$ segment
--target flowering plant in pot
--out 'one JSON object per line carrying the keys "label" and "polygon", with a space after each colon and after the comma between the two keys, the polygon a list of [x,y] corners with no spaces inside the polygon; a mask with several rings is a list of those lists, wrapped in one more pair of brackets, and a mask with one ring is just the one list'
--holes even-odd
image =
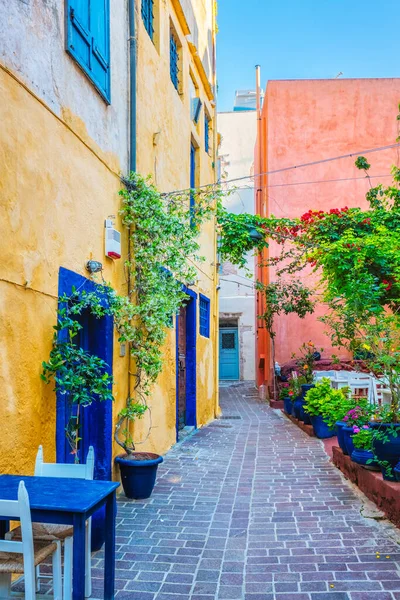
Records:
{"label": "flowering plant in pot", "polygon": [[[313,342],[311,341],[303,343],[299,349],[299,357],[294,354],[292,356],[296,361],[298,371],[300,375],[304,377],[304,386],[309,386],[313,384],[314,380],[314,374],[313,372],[317,358],[323,351],[323,348],[318,351]],[[304,391],[308,391],[308,388]],[[303,386],[303,390],[305,389]]]}
{"label": "flowering plant in pot", "polygon": [[302,386],[305,381],[304,377],[295,372],[289,380],[289,391],[288,393],[293,403],[293,408],[292,413],[295,418],[299,419],[303,419],[304,414],[303,405],[304,402],[302,396]]}
{"label": "flowering plant in pot", "polygon": [[354,435],[352,437],[354,449],[351,455],[351,460],[363,466],[364,468],[372,470],[380,470],[379,464],[375,461],[372,443],[373,443],[373,431],[369,424],[365,424],[360,427],[356,425],[353,426],[353,431]]}
{"label": "flowering plant in pot", "polygon": [[371,415],[371,411],[367,404],[367,399],[359,399],[357,405],[353,408],[349,410],[342,420],[347,424],[342,429],[344,441],[348,454],[351,456],[354,450],[353,435],[360,432],[361,427],[368,424]]}
{"label": "flowering plant in pot", "polygon": [[289,389],[289,382],[285,382],[281,384],[281,388],[279,394],[279,399],[284,402],[284,410],[286,414],[290,415],[292,414],[293,406],[292,397],[293,399],[293,393],[294,392]]}
{"label": "flowering plant in pot", "polygon": [[319,354],[313,342],[310,341],[306,343],[303,343],[299,350],[299,356],[294,355],[293,353],[292,358],[296,359],[297,370],[302,379],[301,388],[302,396],[302,400],[299,412],[299,418],[306,424],[312,424],[308,414],[304,412],[304,396],[308,390],[312,388],[314,384],[314,375],[313,371],[316,359]]}

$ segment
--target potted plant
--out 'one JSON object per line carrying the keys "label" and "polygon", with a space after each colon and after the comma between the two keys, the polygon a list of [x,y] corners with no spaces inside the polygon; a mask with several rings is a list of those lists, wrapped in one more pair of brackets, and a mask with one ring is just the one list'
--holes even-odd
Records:
{"label": "potted plant", "polygon": [[300,352],[300,356],[292,355],[292,358],[296,358],[297,370],[303,379],[301,385],[301,405],[299,411],[299,418],[306,424],[311,424],[311,420],[308,414],[304,412],[304,397],[308,390],[314,386],[314,374],[313,372],[316,359],[319,354],[313,342],[309,341],[308,343],[303,343],[299,350]]}
{"label": "potted plant", "polygon": [[353,426],[353,435],[352,437],[354,449],[351,455],[351,460],[369,470],[380,470],[379,464],[375,460],[372,446],[373,438],[373,430],[369,425],[365,424],[360,427],[356,426]]}
{"label": "potted plant", "polygon": [[358,404],[347,413],[343,418],[343,420],[346,424],[342,429],[344,441],[348,455],[351,456],[354,450],[353,435],[359,432],[361,427],[368,424],[372,412],[367,407],[367,400],[364,401],[360,399]]}
{"label": "potted plant", "polygon": [[296,419],[300,420],[300,415],[303,403],[301,392],[301,386],[304,381],[304,377],[298,376],[296,372],[294,377],[293,374],[289,382],[289,388],[290,396],[293,400],[293,405],[292,414]]}
{"label": "potted plant", "polygon": [[[129,399],[125,408],[118,414],[119,418],[116,425],[115,436],[115,440],[124,450],[124,454],[119,455],[115,458],[115,462],[119,465],[121,476],[121,480],[125,495],[131,499],[144,499],[150,497],[154,487],[157,473],[158,465],[163,462],[163,457],[157,454],[146,452],[141,452],[135,451],[135,447],[132,436],[130,432],[130,425],[137,419],[141,419],[146,411],[150,410],[146,404],[135,402],[131,399]],[[120,432],[124,438],[120,438]]]}
{"label": "potted plant", "polygon": [[346,396],[344,390],[335,390],[331,388],[331,383],[329,378],[323,378],[321,382],[315,384],[315,386],[308,391],[305,396],[304,410],[310,417],[316,436],[321,439],[329,438],[335,436],[335,420],[331,418],[331,413],[339,402],[346,402]]}
{"label": "potted plant", "polygon": [[284,382],[281,386],[281,388],[279,394],[279,399],[283,401],[284,403],[284,410],[286,414],[291,415],[292,413],[293,407],[292,396],[293,398],[293,393],[289,388],[289,383]]}

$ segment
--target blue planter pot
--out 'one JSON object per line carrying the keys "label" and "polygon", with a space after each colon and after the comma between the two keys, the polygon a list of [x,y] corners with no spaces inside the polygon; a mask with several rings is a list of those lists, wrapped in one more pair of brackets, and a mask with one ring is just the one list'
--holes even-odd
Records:
{"label": "blue planter pot", "polygon": [[304,411],[305,402],[303,398],[300,400],[300,412],[299,410],[300,420],[302,421],[307,425],[311,425],[311,420],[310,416]]}
{"label": "blue planter pot", "polygon": [[315,384],[303,384],[301,385],[302,391],[302,397],[304,398],[307,392],[311,389],[315,387]]}
{"label": "blue planter pot", "polygon": [[293,403],[292,415],[296,418],[299,419],[300,417],[300,409],[302,405],[302,400],[300,396],[298,396]]}
{"label": "blue planter pot", "polygon": [[163,457],[156,454],[137,452],[130,455],[133,457],[128,459],[126,454],[115,457],[115,462],[120,465],[121,479],[125,495],[129,498],[134,499],[144,499],[150,497],[154,487],[158,465],[163,461]]}
{"label": "blue planter pot", "polygon": [[[380,469],[379,465],[374,460],[374,456],[373,452],[361,449],[355,448],[351,455],[351,460],[356,463],[361,465],[368,470],[372,470],[379,471]],[[367,462],[371,460],[374,462]]]}
{"label": "blue planter pot", "polygon": [[344,426],[342,429],[342,432],[344,444],[346,448],[347,452],[348,455],[351,456],[355,448],[353,442],[352,437],[354,433],[353,431],[353,427]]}
{"label": "blue planter pot", "polygon": [[400,424],[378,423],[371,423],[371,426],[374,432],[387,432],[388,438],[387,442],[377,439],[374,434],[373,441],[373,447],[374,453],[379,461],[388,463],[391,467],[393,474],[387,472],[385,467],[381,467],[383,478],[389,481],[396,481],[394,473],[394,470],[398,463],[400,458],[400,431],[398,433],[397,437],[395,437],[389,433],[390,429],[394,427],[397,431],[400,429]]}
{"label": "blue planter pot", "polygon": [[336,430],[337,438],[339,446],[342,451],[344,455],[348,455],[347,448],[345,442],[343,433],[343,429],[346,425],[347,424],[343,421],[340,421],[336,422]]}
{"label": "blue planter pot", "polygon": [[334,430],[330,429],[323,419],[319,414],[318,416],[311,416],[311,422],[313,426],[315,434],[319,439],[325,439],[329,438],[334,437],[335,433]]}
{"label": "blue planter pot", "polygon": [[394,476],[396,481],[400,482],[400,462],[399,462],[394,469]]}
{"label": "blue planter pot", "polygon": [[285,397],[283,401],[284,401],[284,410],[286,414],[291,415],[292,413],[293,407],[293,403],[290,397]]}
{"label": "blue planter pot", "polygon": [[[315,387],[315,384],[303,384],[301,385],[302,391],[303,405],[304,403],[304,399],[307,392],[311,389]],[[301,413],[301,420],[303,420],[305,424],[310,425],[311,425],[311,419],[307,412],[306,414],[303,409]]]}

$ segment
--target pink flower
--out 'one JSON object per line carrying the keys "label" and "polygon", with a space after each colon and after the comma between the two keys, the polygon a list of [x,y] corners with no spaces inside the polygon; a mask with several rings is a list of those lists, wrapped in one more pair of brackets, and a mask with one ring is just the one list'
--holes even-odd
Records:
{"label": "pink flower", "polygon": [[353,431],[354,433],[358,433],[360,432],[360,428],[356,426],[353,426]]}
{"label": "pink flower", "polygon": [[346,415],[343,420],[346,421],[347,421],[349,417]]}
{"label": "pink flower", "polygon": [[364,425],[363,424],[362,429],[367,430],[369,429],[369,426],[368,425]]}

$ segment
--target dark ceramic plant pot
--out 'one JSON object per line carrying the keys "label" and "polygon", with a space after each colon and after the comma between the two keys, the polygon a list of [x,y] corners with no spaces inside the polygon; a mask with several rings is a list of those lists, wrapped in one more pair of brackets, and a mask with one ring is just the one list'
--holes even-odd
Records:
{"label": "dark ceramic plant pot", "polygon": [[301,386],[302,390],[302,394],[303,404],[302,408],[300,412],[300,419],[303,420],[306,425],[311,425],[311,419],[309,415],[304,410],[304,399],[307,392],[314,387],[315,387],[315,384],[302,384]]}
{"label": "dark ceramic plant pot", "polygon": [[292,413],[293,407],[293,403],[290,397],[285,397],[283,401],[284,401],[284,410],[286,414],[291,415]]}
{"label": "dark ceramic plant pot", "polygon": [[327,424],[323,420],[322,416],[318,415],[319,416],[311,416],[311,422],[313,426],[315,435],[320,439],[325,439],[329,438],[334,437],[335,431],[329,428]]}
{"label": "dark ceramic plant pot", "polygon": [[294,401],[293,404],[292,414],[295,418],[299,419],[300,417],[300,409],[302,405],[302,399],[299,395]]}
{"label": "dark ceramic plant pot", "polygon": [[[387,423],[371,423],[371,426],[374,432],[373,440],[372,444],[374,453],[377,458],[380,462],[388,463],[390,465],[393,474],[387,472],[386,467],[381,467],[383,478],[389,481],[395,481],[394,470],[398,463],[400,458],[400,423],[393,424]],[[382,432],[387,434],[388,440],[386,441],[380,440],[376,438],[376,432]],[[397,430],[397,438],[389,431],[394,428]]]}
{"label": "dark ceramic plant pot", "polygon": [[336,430],[337,438],[339,446],[342,451],[344,455],[348,455],[347,448],[345,442],[343,433],[343,429],[346,425],[347,424],[343,421],[337,421],[336,424]]}
{"label": "dark ceramic plant pot", "polygon": [[361,449],[355,448],[351,455],[351,460],[369,470],[379,471],[380,469],[379,465],[375,462],[373,452]]}
{"label": "dark ceramic plant pot", "polygon": [[126,454],[117,456],[114,461],[119,464],[121,475],[121,480],[126,497],[133,499],[144,499],[150,497],[154,487],[155,483],[158,466],[163,461],[163,457],[152,453],[136,452],[129,456],[133,458],[128,458]]}
{"label": "dark ceramic plant pot", "polygon": [[400,462],[398,462],[396,466],[393,471],[394,471],[394,476],[396,481],[400,482]]}
{"label": "dark ceramic plant pot", "polygon": [[342,429],[343,440],[347,451],[347,453],[351,458],[352,452],[355,450],[353,442],[352,437],[354,433],[353,431],[353,427],[345,426]]}

